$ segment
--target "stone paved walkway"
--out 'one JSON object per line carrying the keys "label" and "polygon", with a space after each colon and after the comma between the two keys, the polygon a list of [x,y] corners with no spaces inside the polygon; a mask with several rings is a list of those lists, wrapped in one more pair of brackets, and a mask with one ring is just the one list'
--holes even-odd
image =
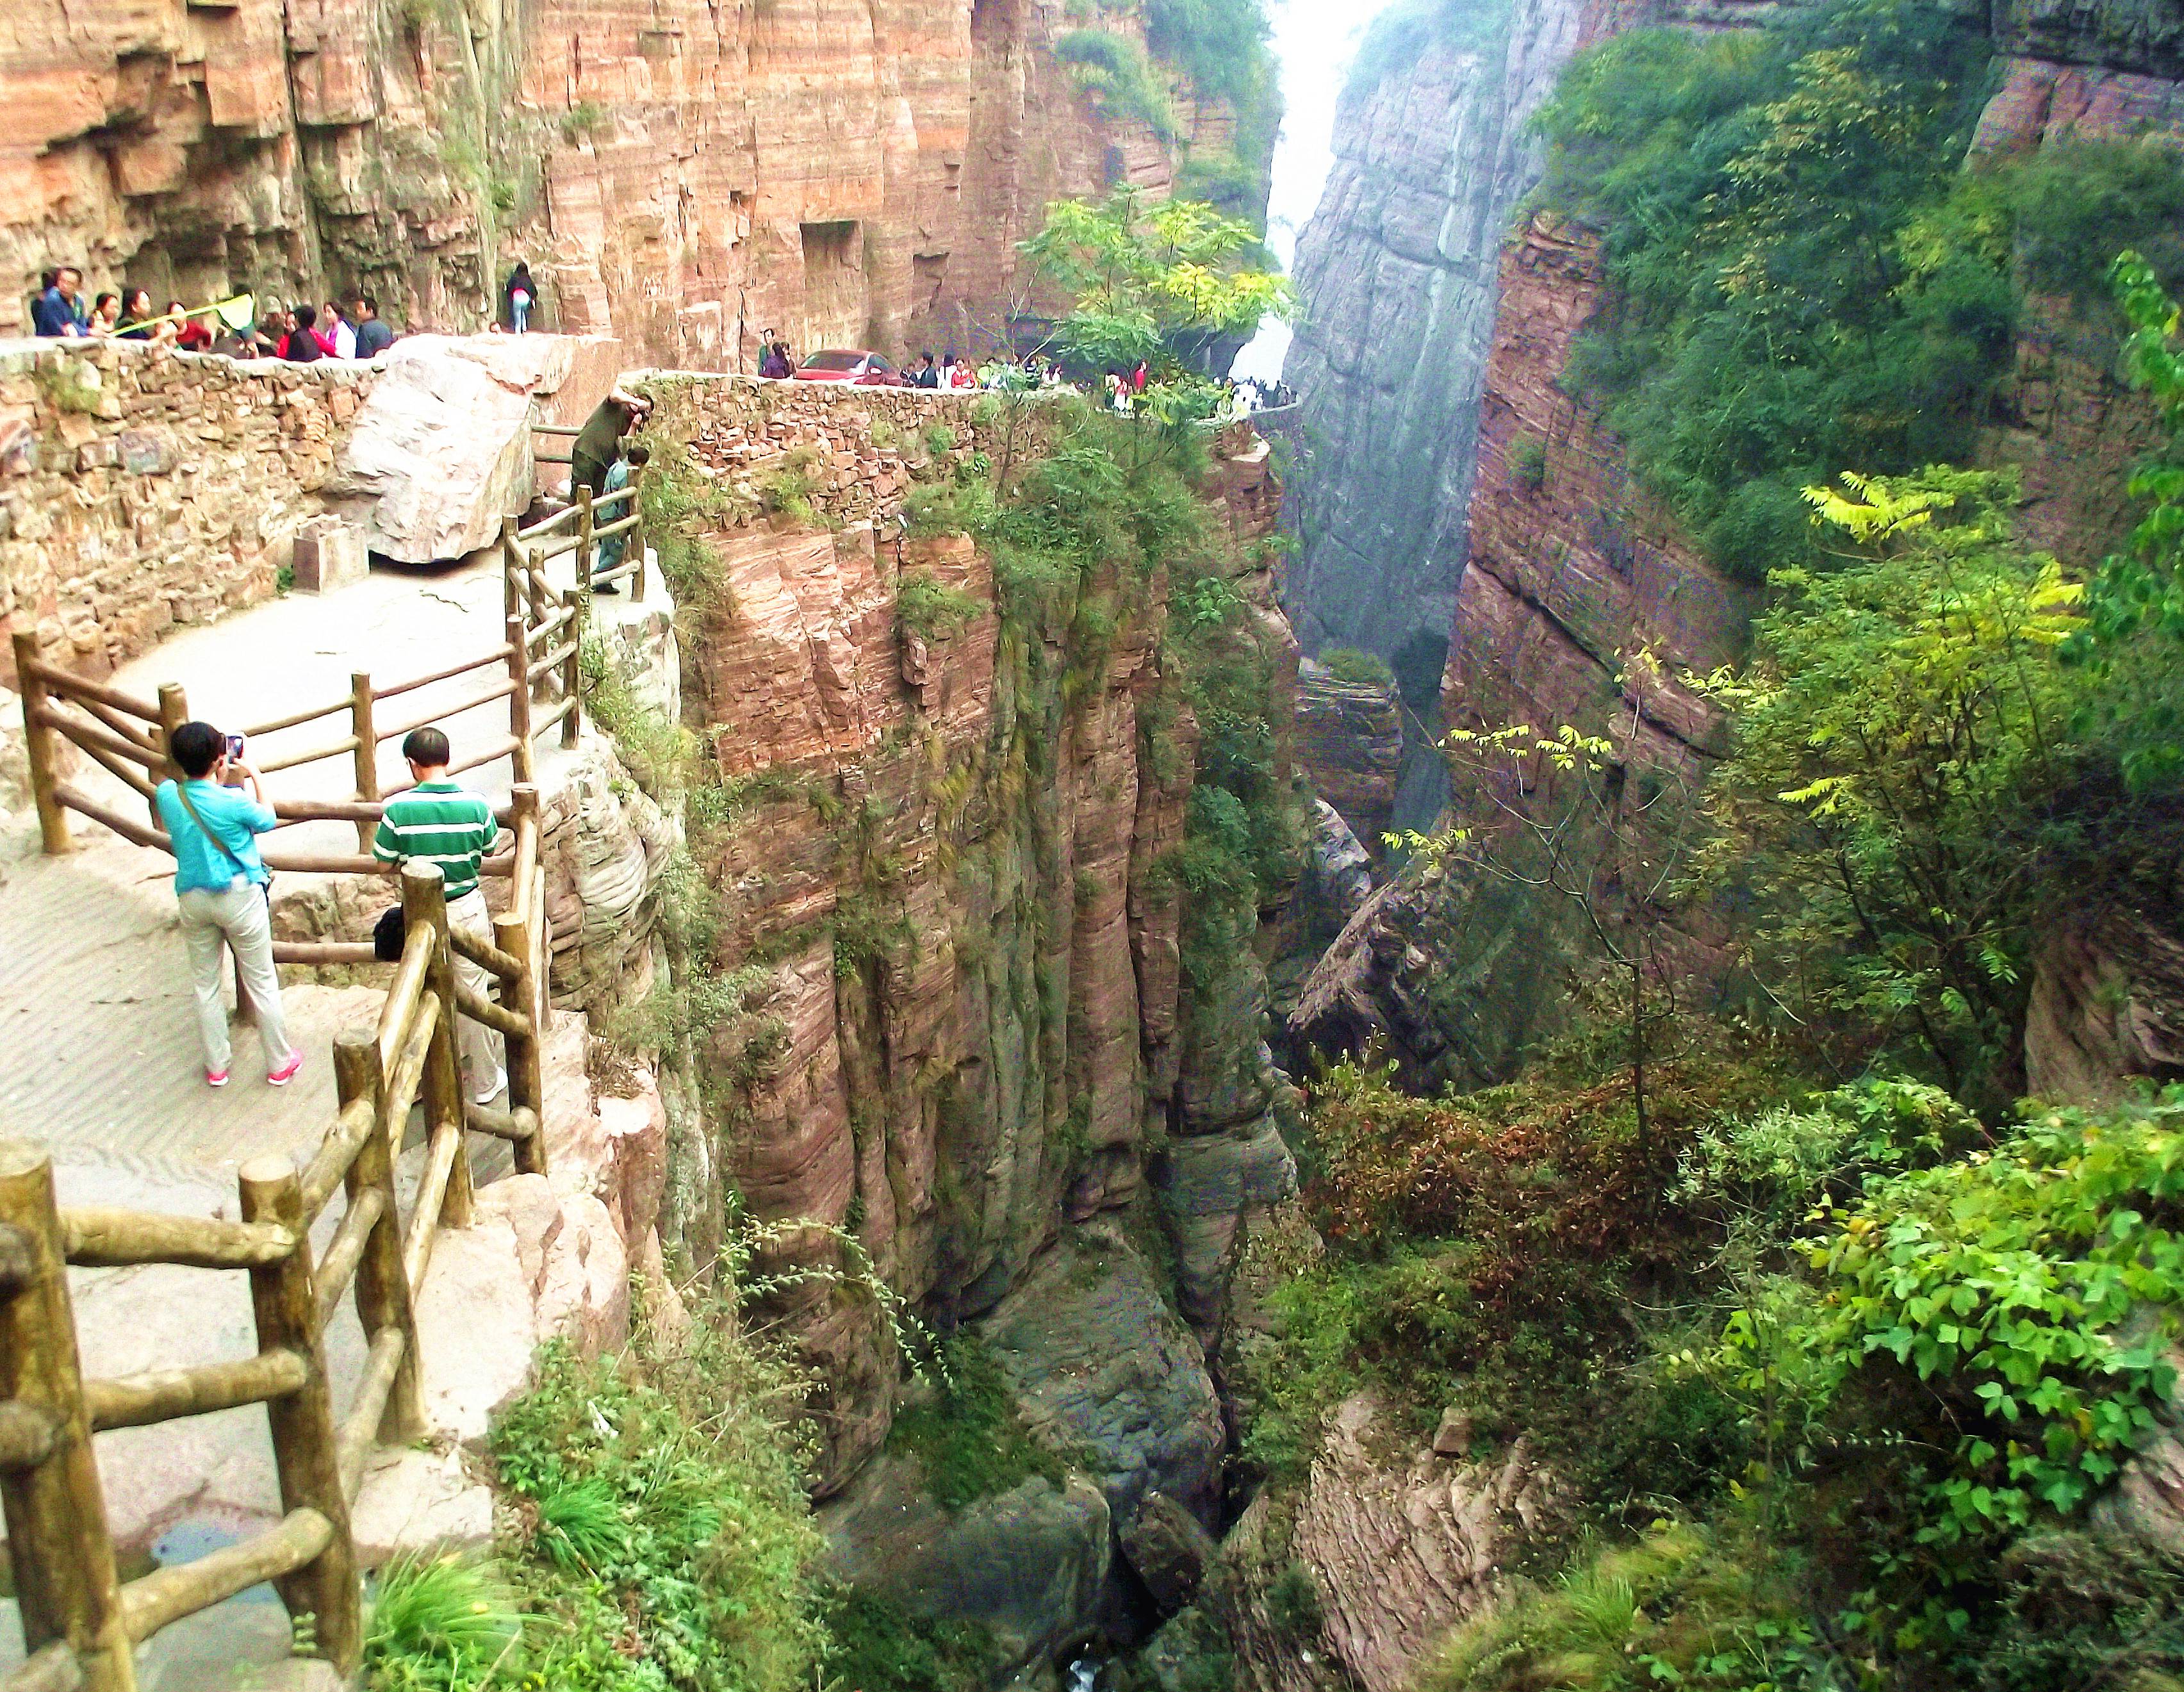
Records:
{"label": "stone paved walkway", "polygon": [[[78,1158],[162,1159],[229,1173],[254,1154],[315,1144],[334,1105],[328,1046],[339,1030],[370,1022],[376,997],[367,990],[284,986],[292,1039],[307,1053],[304,1073],[286,1090],[266,1087],[252,1028],[235,1027],[231,1084],[218,1092],[204,1087],[171,888],[172,860],[70,815],[81,850],[59,859],[34,855],[0,866],[0,1136],[42,1139]],[[368,670],[380,685],[438,670],[502,638],[503,583],[497,561],[433,571],[375,569],[366,583],[323,598],[294,595],[180,635],[123,668],[111,685],[148,701],[166,682],[185,686],[192,713],[220,726],[275,719],[311,702],[346,698],[351,670]],[[353,792],[346,759],[269,776],[276,797],[336,798]],[[485,682],[482,671],[433,684],[382,705],[389,727],[473,695]],[[281,849],[353,854],[358,849],[354,824],[316,822],[283,827],[270,839]],[[504,699],[437,720],[459,749],[507,732]],[[345,732],[346,717],[281,732],[251,748],[261,758],[327,743]],[[140,814],[143,801],[88,762],[70,780],[125,815]],[[461,777],[499,801],[505,797],[513,771],[504,757]],[[407,779],[396,743],[381,748],[382,787]],[[552,732],[537,743],[542,780],[564,754]],[[608,617],[645,609],[625,598],[595,602]],[[281,893],[329,877],[276,877]],[[570,560],[554,559],[556,585],[566,585]]]}
{"label": "stone paved walkway", "polygon": [[[252,1027],[235,1026],[231,1083],[217,1092],[204,1086],[167,858],[71,815],[79,850],[63,857],[39,856],[35,827],[0,866],[0,1137],[42,1140],[53,1148],[61,1202],[234,1216],[237,1167],[263,1152],[307,1156],[331,1123],[335,1101],[328,1048],[337,1032],[376,1021],[381,987],[283,984],[290,1038],[307,1054],[303,1073],[286,1089],[265,1085]],[[370,670],[379,686],[437,671],[503,638],[503,588],[498,559],[436,571],[376,569],[366,582],[323,599],[296,595],[178,635],[119,671],[111,685],[149,701],[166,682],[185,685],[192,714],[226,728],[347,698],[352,670]],[[260,1411],[245,1409],[98,1438],[116,1541],[184,1560],[242,1533],[276,1507]],[[86,1372],[103,1376],[251,1351],[247,1286],[241,1277],[156,1267],[70,1272]],[[263,1587],[162,1634],[139,1665],[146,1692],[260,1685],[288,1643],[285,1614]],[[345,759],[268,777],[277,797],[335,798],[353,792]],[[583,1092],[582,1024],[558,1021],[548,1052],[549,1091]],[[421,689],[382,707],[388,727],[475,693],[486,678],[476,673]],[[354,854],[354,826],[315,822],[281,829],[274,838],[283,849]],[[344,1398],[364,1350],[346,1303],[326,1336],[330,1366]],[[505,701],[438,720],[460,747],[506,733]],[[345,716],[265,737],[259,758],[327,743],[347,732]],[[434,1319],[454,1326],[426,1354],[428,1396],[441,1366],[474,1339],[460,1333],[467,1313],[439,1300]],[[70,779],[93,798],[134,816],[142,801],[88,761]],[[513,777],[504,757],[462,777],[499,801]],[[20,1656],[13,1603],[0,1600],[0,1673]],[[671,607],[657,587],[651,601],[598,600],[602,621]],[[507,1149],[494,1144],[473,1158],[481,1182],[507,1170]],[[566,755],[551,733],[537,743],[542,782]],[[382,786],[407,777],[392,743],[379,760]],[[459,1272],[461,1250],[449,1247],[434,1262],[435,1280]],[[320,1248],[342,1213],[338,1198],[319,1222]],[[333,879],[281,876],[280,891]],[[549,567],[556,586],[568,586],[570,559]],[[411,1149],[398,1178],[414,1183],[419,1153]],[[518,1367],[532,1337],[515,1336]]]}

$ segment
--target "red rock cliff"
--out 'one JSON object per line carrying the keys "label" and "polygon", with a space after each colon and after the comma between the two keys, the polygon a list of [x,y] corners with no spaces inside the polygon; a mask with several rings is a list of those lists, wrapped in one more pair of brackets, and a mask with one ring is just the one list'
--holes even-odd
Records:
{"label": "red rock cliff", "polygon": [[[990,561],[965,537],[900,541],[891,518],[830,532],[744,520],[708,541],[722,588],[694,618],[685,655],[685,716],[707,739],[727,786],[722,806],[691,828],[696,868],[718,899],[717,971],[737,988],[699,1031],[693,1063],[721,1163],[680,1222],[683,1245],[702,1255],[707,1202],[729,1183],[758,1222],[812,1221],[854,1233],[889,1286],[947,1324],[990,1310],[1065,1224],[1133,1205],[1145,1186],[1170,1226],[1185,1315],[1208,1316],[1238,1211],[1286,1191],[1292,1172],[1269,1110],[1277,1090],[1262,1055],[1264,988],[1247,933],[1219,954],[1217,980],[1189,981],[1177,941],[1184,891],[1170,872],[1191,791],[1195,726],[1162,643],[1165,584],[1106,581],[1050,593],[1043,613],[999,617]],[[723,486],[761,485],[791,454],[813,454],[827,509],[892,511],[906,476],[1011,450],[1003,426],[941,396],[881,395],[868,412],[704,381],[670,393],[660,421]],[[822,1490],[837,1487],[886,1434],[897,1366],[873,1301],[826,1279],[781,1289],[780,1305],[822,1384]],[[1242,430],[1219,453],[1207,496],[1225,503],[1245,543],[1268,533],[1279,498],[1265,448]],[[922,574],[978,608],[965,622],[919,632],[900,615],[900,582]],[[792,1233],[763,1259],[760,1272],[839,1262],[835,1240]],[[1264,608],[1272,589],[1255,547],[1237,548],[1235,587]],[[1262,609],[1280,689],[1287,627]]]}
{"label": "red rock cliff", "polygon": [[[288,299],[369,289],[390,320],[411,328],[474,329],[516,256],[532,263],[547,326],[617,333],[638,358],[671,366],[746,369],[759,331],[773,327],[801,348],[838,342],[984,347],[1017,288],[1015,247],[1052,197],[1095,192],[1121,177],[1164,192],[1171,175],[1167,153],[1142,126],[1105,123],[1046,47],[1068,20],[1030,1],[810,0],[726,8],[686,0],[549,0],[525,8],[475,0],[36,0],[0,28],[0,266],[19,279],[0,296],[0,333],[27,326],[22,292],[45,265],[82,264],[93,290],[132,283],[197,302],[247,288]],[[1227,107],[1180,102],[1188,133],[1218,143],[1233,128]]]}

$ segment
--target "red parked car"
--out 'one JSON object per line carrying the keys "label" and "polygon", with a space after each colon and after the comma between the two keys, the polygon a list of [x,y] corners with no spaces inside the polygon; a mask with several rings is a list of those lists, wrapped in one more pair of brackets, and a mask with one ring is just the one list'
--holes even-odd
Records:
{"label": "red parked car", "polygon": [[793,374],[795,379],[821,381],[850,382],[860,385],[908,386],[905,377],[882,355],[868,349],[822,349],[810,355]]}

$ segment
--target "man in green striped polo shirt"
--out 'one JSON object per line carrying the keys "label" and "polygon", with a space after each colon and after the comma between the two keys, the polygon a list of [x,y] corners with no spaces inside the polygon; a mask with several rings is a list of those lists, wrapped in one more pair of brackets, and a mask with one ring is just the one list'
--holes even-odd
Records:
{"label": "man in green striped polo shirt", "polygon": [[[490,916],[480,885],[480,860],[498,838],[499,827],[486,799],[449,780],[450,743],[443,730],[427,726],[407,735],[401,749],[416,785],[413,790],[387,801],[373,842],[373,856],[384,862],[413,861],[438,865],[443,873],[450,924],[489,942],[493,939]],[[491,1104],[506,1084],[499,1034],[466,1016],[460,1016],[455,1025],[465,1092],[478,1105]],[[488,998],[491,977],[486,969],[456,953],[453,963],[458,985],[482,999]]]}

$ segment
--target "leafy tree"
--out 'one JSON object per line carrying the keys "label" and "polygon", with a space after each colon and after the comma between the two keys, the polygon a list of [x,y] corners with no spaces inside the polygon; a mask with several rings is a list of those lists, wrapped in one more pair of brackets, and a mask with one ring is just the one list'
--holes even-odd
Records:
{"label": "leafy tree", "polygon": [[2106,559],[2092,595],[2090,626],[2072,652],[2081,656],[2098,644],[2113,645],[2143,631],[2184,639],[2184,582],[2178,575],[2184,560],[2184,461],[2177,449],[2184,433],[2184,314],[2161,287],[2154,269],[2139,253],[2127,249],[2114,261],[2110,281],[2131,331],[2123,347],[2121,364],[2132,386],[2151,393],[2168,437],[2168,449],[2140,466],[2128,484],[2131,495],[2151,503],[2131,538],[2129,553]]}
{"label": "leafy tree", "polygon": [[1287,280],[1251,261],[1262,251],[1253,226],[1198,202],[1175,199],[1147,207],[1134,191],[1123,188],[1100,204],[1067,199],[1050,203],[1044,228],[1019,248],[1068,305],[1053,335],[1067,360],[1101,369],[1133,368],[1141,360],[1168,376],[1178,376],[1217,337],[1247,334],[1268,314],[1289,315],[1295,295]]}
{"label": "leafy tree", "polygon": [[1490,730],[1452,729],[1439,744],[1461,791],[1479,796],[1479,811],[1433,838],[1411,832],[1390,837],[1390,844],[1536,894],[1574,920],[1594,958],[1617,978],[1630,1094],[1641,1155],[1652,1155],[1652,1122],[1648,1082],[1652,1026],[1673,996],[1674,972],[1663,955],[1660,936],[1671,885],[1681,875],[1688,840],[1680,823],[1691,808],[1689,785],[1676,766],[1652,760],[1641,745],[1641,715],[1635,702],[1658,678],[1654,660],[1642,653],[1616,682],[1623,704],[1607,736],[1590,735],[1567,723],[1544,735],[1526,723]]}
{"label": "leafy tree", "polygon": [[1906,249],[1903,233],[1954,192],[1970,125],[1984,91],[1985,40],[1935,8],[1891,0],[1853,0],[1820,7],[1753,36],[1634,31],[1580,57],[1538,120],[1552,144],[1547,203],[1601,222],[1611,299],[1571,373],[1604,397],[1606,420],[1624,437],[1633,465],[1727,570],[1755,583],[1779,564],[1812,561],[1796,490],[1851,464],[1892,473],[1965,454],[1980,404],[2009,355],[2013,310],[2006,243]]}
{"label": "leafy tree", "polygon": [[1708,805],[1723,832],[1703,860],[1717,887],[1741,882],[1769,893],[1763,971],[1796,980],[1808,1002],[1888,1038],[1909,1027],[1955,1092],[2016,1071],[2028,943],[2025,924],[2040,879],[2072,831],[2049,799],[2064,787],[2063,744],[2076,695],[2053,653],[2080,626],[2081,587],[2064,580],[2053,559],[2019,551],[2008,526],[2013,476],[1935,468],[1903,480],[1845,476],[1840,487],[1807,490],[1824,532],[1836,537],[1831,570],[1780,571],[1772,578],[1784,601],[1759,624],[1758,660],[1741,681],[1718,675],[1705,685],[1736,711],[1737,749],[1716,776]]}

